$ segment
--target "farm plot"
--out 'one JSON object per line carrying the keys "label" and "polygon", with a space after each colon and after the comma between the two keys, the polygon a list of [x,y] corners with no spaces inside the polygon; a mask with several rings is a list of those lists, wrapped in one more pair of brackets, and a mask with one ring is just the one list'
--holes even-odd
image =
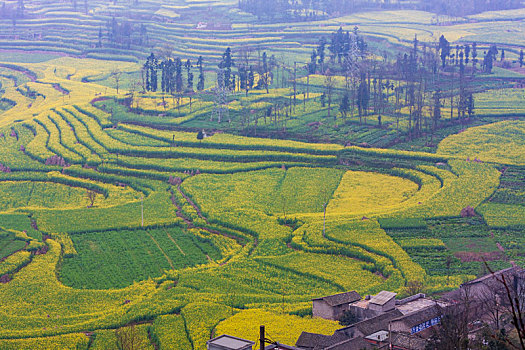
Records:
{"label": "farm plot", "polygon": [[[263,257],[257,258],[259,261],[283,268],[293,270],[306,275],[312,276],[332,282],[340,291],[355,290],[362,294],[365,291],[376,290],[384,287],[385,280],[377,275],[375,275],[366,269],[366,264],[361,261],[340,256],[336,256],[327,254],[316,254],[301,252],[293,252],[276,258],[270,257]],[[284,290],[283,294],[290,294],[291,290]]]}
{"label": "farm plot", "polygon": [[2,231],[0,231],[0,259],[2,259],[12,254],[12,253],[22,249],[26,246],[26,242],[23,240],[17,239],[13,233]]}
{"label": "farm plot", "polygon": [[359,172],[350,171],[346,172],[328,205],[327,212],[330,215],[339,215],[343,214],[352,215],[364,215],[377,214],[378,212],[390,210],[394,207],[398,207],[405,201],[412,197],[418,190],[418,185],[407,179],[369,172]]}
{"label": "farm plot", "polygon": [[336,187],[342,175],[342,171],[325,168],[300,168],[285,169],[270,169],[253,172],[222,175],[205,174],[186,180],[183,184],[183,190],[187,192],[210,218],[255,231],[261,237],[283,238],[288,229],[277,223],[277,216],[285,216],[305,212],[322,212],[323,195],[329,197]]}
{"label": "farm plot", "polygon": [[521,165],[525,164],[525,121],[503,121],[496,123],[470,128],[459,134],[450,136],[441,142],[438,148],[438,153],[473,159],[477,158],[483,161],[502,164]]}
{"label": "farm plot", "polygon": [[402,227],[387,229],[386,232],[409,254],[413,261],[421,265],[430,276],[445,276],[449,279],[460,274],[476,275],[484,272],[484,261],[488,262],[491,267],[495,269],[504,268],[508,266],[509,255],[498,247],[499,238],[495,237],[494,232],[479,218],[453,218],[451,219],[439,219],[427,220],[423,227],[418,228]]}
{"label": "farm plot", "polygon": [[86,191],[82,189],[51,183],[27,182],[0,182],[0,191],[3,195],[0,201],[0,211],[15,208],[36,208],[41,207],[48,208],[81,207],[87,205]]}
{"label": "farm plot", "polygon": [[151,230],[115,231],[97,232],[73,235],[72,240],[78,254],[64,260],[60,275],[62,281],[67,285],[77,288],[97,289],[120,288],[131,284],[135,281],[139,281],[161,276],[165,270],[184,268],[207,263],[220,258],[220,253],[216,248],[206,243],[201,242],[194,236],[183,232],[181,228],[174,227]]}

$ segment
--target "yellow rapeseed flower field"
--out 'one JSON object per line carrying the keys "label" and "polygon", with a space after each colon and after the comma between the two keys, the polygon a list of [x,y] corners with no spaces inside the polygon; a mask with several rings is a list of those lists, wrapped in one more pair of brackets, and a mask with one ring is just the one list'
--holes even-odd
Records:
{"label": "yellow rapeseed flower field", "polygon": [[242,311],[220,323],[216,330],[217,334],[228,334],[250,340],[255,342],[258,338],[259,334],[259,329],[258,325],[265,325],[267,336],[277,340],[282,343],[287,344],[294,344],[302,331],[331,335],[337,329],[341,327],[338,322],[326,320],[318,318],[304,317],[276,313],[258,309],[251,309]]}

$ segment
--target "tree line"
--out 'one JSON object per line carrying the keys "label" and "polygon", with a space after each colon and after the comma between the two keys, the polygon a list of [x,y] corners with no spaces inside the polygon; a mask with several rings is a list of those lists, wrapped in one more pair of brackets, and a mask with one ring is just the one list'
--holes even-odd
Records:
{"label": "tree line", "polygon": [[295,20],[312,21],[324,19],[331,17],[345,15],[367,10],[392,9],[414,9],[428,11],[433,13],[455,17],[459,17],[486,11],[492,11],[514,9],[521,7],[521,0],[492,0],[480,1],[468,0],[462,1],[446,0],[403,2],[387,0],[383,1],[349,0],[323,0],[299,1],[277,0],[239,0],[238,7],[243,11],[254,14],[260,20],[271,21],[288,21]]}
{"label": "tree line", "polygon": [[[229,91],[248,91],[254,89],[264,89],[268,92],[273,76],[272,70],[279,64],[274,55],[269,57],[266,52],[262,52],[257,62],[253,56],[254,50],[250,48],[240,48],[238,59],[234,59],[232,50],[228,47],[222,55],[220,60],[213,69],[217,72],[216,85],[218,89]],[[143,90],[155,92],[159,90],[166,93],[177,94],[193,92],[196,87],[197,92],[204,90],[206,78],[203,57],[200,55],[194,66],[189,58],[183,61],[180,57],[160,59],[152,52],[147,58],[142,68]],[[195,87],[193,74],[192,70],[195,66],[198,71],[198,79]]]}
{"label": "tree line", "polygon": [[[367,123],[367,117],[377,118],[377,125],[382,126],[382,116],[394,116],[398,127],[400,119],[408,118],[409,135],[416,137],[427,131],[434,131],[442,125],[445,102],[449,105],[450,117],[464,122],[475,115],[475,108],[472,82],[478,70],[477,44],[460,46],[452,49],[445,37],[441,37],[438,45],[421,44],[415,36],[411,49],[394,57],[389,57],[386,52],[381,54],[381,59],[377,59],[377,53],[369,53],[367,43],[356,28],[351,32],[344,32],[341,27],[328,38],[321,38],[312,53],[310,62],[306,66],[307,74],[321,74],[324,78],[324,93],[321,97],[323,105],[327,104],[329,118],[331,114],[331,104],[334,99],[339,99],[339,112],[345,121],[348,114],[358,116],[360,123]],[[485,57],[480,65],[483,72],[490,72],[497,49],[494,45],[484,53]],[[335,76],[345,77],[343,87],[336,89]],[[335,96],[335,91],[339,91],[339,96]]]}
{"label": "tree line", "polygon": [[[159,88],[159,71],[160,73],[160,91],[174,95],[190,92],[194,92],[194,75],[191,70],[194,66],[189,58],[185,60],[178,57],[172,58],[166,58],[161,60],[152,52],[147,58],[142,69],[142,83],[144,91],[156,92]],[[199,73],[198,81],[195,88],[199,91],[204,90],[205,74],[203,66],[203,59],[200,55],[196,63]]]}
{"label": "tree line", "polygon": [[[401,120],[406,121],[409,137],[418,137],[426,133],[433,133],[451,121],[468,122],[476,113],[474,93],[482,89],[476,81],[478,74],[490,74],[496,62],[505,63],[505,50],[494,45],[480,49],[476,43],[452,45],[443,35],[435,45],[421,42],[414,36],[411,48],[394,55],[383,52],[372,52],[365,37],[360,32],[357,26],[348,32],[340,28],[329,35],[319,39],[307,62],[292,67],[261,50],[242,46],[235,52],[228,47],[218,61],[208,69],[216,72],[215,93],[224,95],[218,104],[226,104],[229,92],[244,91],[247,96],[250,90],[259,89],[268,91],[270,87],[293,87],[293,94],[288,101],[279,101],[264,113],[264,118],[284,121],[295,110],[296,96],[303,93],[307,99],[308,93],[297,91],[297,84],[310,92],[310,76],[315,75],[322,80],[321,86],[311,87],[322,93],[319,99],[329,118],[340,118],[346,123],[348,116],[356,116],[360,123],[368,123],[372,118],[374,124],[381,128],[385,118],[394,123],[398,130]],[[152,53],[143,65],[144,90],[181,94],[194,91],[194,84],[191,61],[177,58],[160,60]],[[196,64],[199,74],[197,90],[203,91],[205,79],[201,56]],[[521,49],[518,62],[523,66],[524,53]]]}

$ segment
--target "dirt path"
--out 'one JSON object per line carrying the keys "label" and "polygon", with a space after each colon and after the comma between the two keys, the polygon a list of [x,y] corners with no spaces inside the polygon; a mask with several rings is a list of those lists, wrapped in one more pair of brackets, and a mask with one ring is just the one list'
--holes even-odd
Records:
{"label": "dirt path", "polygon": [[199,207],[181,190],[181,186],[180,183],[177,187],[178,192],[182,195],[187,202],[195,209],[199,217],[205,221],[207,225],[209,223],[207,219],[202,213]]}
{"label": "dirt path", "polygon": [[181,249],[181,248],[172,237],[166,229],[165,231],[168,237],[174,244],[179,250],[183,256],[186,256],[185,252]]}
{"label": "dirt path", "polygon": [[172,269],[176,269],[175,268],[173,264],[172,261],[169,257],[161,247],[157,241],[154,238],[147,230],[146,232],[152,240],[157,246],[159,249],[163,254],[170,265]]}

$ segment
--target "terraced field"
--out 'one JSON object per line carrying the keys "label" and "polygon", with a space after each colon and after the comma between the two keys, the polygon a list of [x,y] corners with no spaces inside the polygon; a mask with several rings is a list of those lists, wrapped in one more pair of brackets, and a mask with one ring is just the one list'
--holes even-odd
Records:
{"label": "terraced field", "polygon": [[[448,207],[447,187],[458,189],[469,183],[470,169],[463,160],[450,160],[451,170],[434,168],[432,161],[418,170],[400,170],[385,175],[357,172],[337,165],[346,150],[338,146],[249,138],[218,133],[198,142],[194,133],[156,130],[150,127],[119,123],[118,129],[113,129],[112,116],[90,105],[69,105],[55,108],[3,131],[20,137],[8,136],[2,144],[3,154],[14,154],[1,160],[12,172],[2,174],[2,188],[15,194],[16,201],[7,203],[3,210],[20,213],[20,224],[4,227],[14,233],[4,237],[6,254],[23,246],[24,242],[13,244],[13,234],[23,236],[22,228],[32,225],[46,237],[47,254],[20,258],[18,266],[28,265],[11,275],[12,281],[0,286],[3,302],[3,337],[23,337],[48,336],[116,326],[132,320],[147,319],[182,309],[182,318],[193,317],[183,311],[197,299],[212,300],[220,305],[229,305],[232,287],[236,289],[234,309],[254,304],[268,308],[284,294],[288,305],[305,302],[316,295],[355,288],[363,292],[382,289],[404,290],[403,284],[427,274],[378,226],[376,217],[395,217],[399,210],[427,218],[444,213],[428,214],[426,204],[448,208],[447,216],[458,216],[462,206]],[[369,192],[370,185],[392,195],[392,204],[374,213],[367,209],[379,205],[373,194],[358,205],[351,199],[355,191]],[[494,185],[488,184],[477,192],[465,191],[463,203],[476,205],[494,191]],[[363,271],[359,283],[335,277],[334,270],[342,264]],[[16,300],[39,292],[39,304],[30,309],[22,307]],[[423,277],[430,289],[447,288],[442,278]],[[53,300],[55,294],[75,306],[65,313]],[[392,151],[388,156],[420,159],[426,155]],[[322,236],[322,207],[327,199],[327,232]],[[88,190],[98,193],[92,208],[83,193]],[[297,217],[301,226],[297,229],[279,223]],[[367,157],[384,157],[384,150],[367,149]],[[60,255],[66,256],[59,266],[58,282],[53,272]],[[319,265],[334,266],[326,271],[311,269],[312,264]],[[194,343],[204,341],[190,332],[188,340]],[[378,279],[372,271],[379,271],[386,279]],[[450,287],[459,282],[459,278],[449,280]],[[198,296],[186,292],[189,288],[198,291]],[[141,228],[142,206],[145,230]],[[29,284],[35,273],[41,276]],[[400,184],[407,190],[402,193],[398,191]],[[30,315],[33,321],[20,321]],[[361,221],[363,214],[373,217]],[[341,256],[334,261],[333,252]],[[293,280],[294,291],[288,287]]]}
{"label": "terraced field", "polygon": [[[351,29],[356,25],[371,39],[371,45],[406,46],[414,37],[430,43],[442,33],[459,42],[478,38],[481,51],[491,34],[482,22],[510,14],[489,13],[469,23],[436,26],[430,13],[412,11],[365,13],[325,21],[284,24],[251,24],[242,13],[228,12],[232,28],[211,32],[196,28],[194,21],[210,19],[190,16],[203,6],[211,6],[211,15],[225,12],[224,3],[183,2],[179,7],[139,1],[135,6],[89,2],[87,9],[73,11],[72,4],[37,1],[27,5],[27,18],[18,20],[14,29],[10,20],[0,19],[0,25],[13,31],[0,41],[0,161],[0,348],[13,349],[100,349],[116,349],[116,329],[136,332],[147,348],[203,349],[211,334],[223,332],[255,340],[256,330],[244,325],[265,322],[268,332],[283,342],[293,343],[301,330],[331,333],[339,325],[311,317],[311,298],[354,289],[365,295],[388,289],[405,296],[408,282],[420,281],[428,293],[443,292],[480,273],[482,257],[491,257],[495,267],[523,264],[523,120],[501,120],[521,115],[520,88],[510,90],[505,99],[495,98],[490,89],[480,93],[480,114],[496,123],[480,118],[478,127],[454,126],[440,136],[440,146],[404,147],[413,151],[387,149],[407,128],[405,119],[399,126],[394,117],[370,115],[365,125],[354,114],[347,119],[328,117],[322,77],[313,75],[305,80],[303,68],[320,35],[328,35],[338,28]],[[172,54],[195,60],[200,55],[213,65],[227,47],[250,46],[280,56],[283,66],[276,70],[270,90],[234,91],[228,97],[228,116],[219,123],[214,113],[214,68],[207,68],[206,89],[183,97],[155,92],[137,92],[143,59],[151,52],[166,48],[170,42]],[[106,23],[116,14],[117,23],[129,18],[146,28],[147,35],[134,37],[129,47],[109,47]],[[510,47],[520,45],[515,34],[507,34],[511,19],[499,21],[494,30],[504,34],[491,38]],[[496,77],[506,85],[520,78],[521,73],[501,68]],[[301,62],[295,95],[291,83],[294,60]],[[463,208],[474,207],[477,217],[462,217]],[[115,75],[117,67],[123,78],[117,94]],[[344,77],[335,77],[335,89],[342,89]],[[446,269],[446,256],[452,256],[452,266]],[[468,247],[473,236],[480,246]],[[339,110],[339,99],[332,107],[332,114]],[[285,334],[281,332],[287,324],[295,325]]]}

